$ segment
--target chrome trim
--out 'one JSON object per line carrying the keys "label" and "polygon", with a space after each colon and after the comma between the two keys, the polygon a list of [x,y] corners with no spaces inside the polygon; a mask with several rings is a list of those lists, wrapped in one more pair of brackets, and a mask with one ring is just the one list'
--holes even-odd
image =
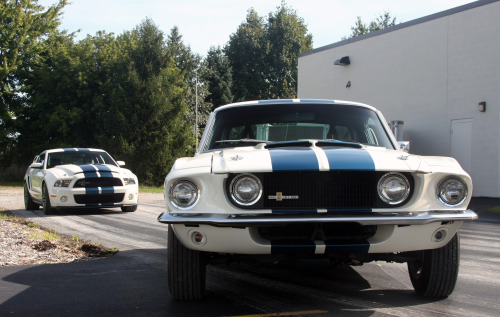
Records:
{"label": "chrome trim", "polygon": [[234,215],[218,214],[209,214],[163,213],[159,215],[157,220],[162,223],[173,224],[198,225],[208,225],[220,227],[243,226],[257,226],[278,224],[293,223],[330,222],[355,222],[364,225],[382,225],[386,224],[395,225],[423,225],[435,222],[446,222],[474,220],[478,218],[477,214],[471,210],[453,212],[447,211],[432,211],[420,213],[405,212],[385,213],[368,213],[356,216],[350,215],[330,215],[318,214],[313,216],[309,214],[305,215],[249,214]]}

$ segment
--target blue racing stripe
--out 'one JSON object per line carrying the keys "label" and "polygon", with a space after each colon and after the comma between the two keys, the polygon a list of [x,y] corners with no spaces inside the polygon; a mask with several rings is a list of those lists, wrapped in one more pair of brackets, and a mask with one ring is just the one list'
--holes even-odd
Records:
{"label": "blue racing stripe", "polygon": [[98,195],[99,193],[99,188],[97,187],[86,187],[85,190],[86,194],[89,195]]}
{"label": "blue racing stripe", "polygon": [[97,178],[98,176],[96,168],[92,165],[79,165],[79,166],[82,170],[83,171],[86,178]]}
{"label": "blue racing stripe", "polygon": [[329,162],[330,170],[354,170],[375,171],[375,165],[373,160],[370,154],[364,149],[346,148],[333,147],[329,148],[323,148]]}
{"label": "blue racing stripe", "polygon": [[333,242],[325,241],[326,248],[325,249],[325,254],[340,253],[368,253],[368,252],[370,245],[368,242],[364,243],[352,244],[340,244]]}
{"label": "blue racing stripe", "polygon": [[114,194],[114,187],[102,187],[101,189],[101,193],[104,194]]}
{"label": "blue racing stripe", "polygon": [[308,148],[302,148],[293,147],[289,148],[274,148],[268,149],[271,157],[272,167],[273,171],[319,171],[319,164],[315,153],[312,149]]}

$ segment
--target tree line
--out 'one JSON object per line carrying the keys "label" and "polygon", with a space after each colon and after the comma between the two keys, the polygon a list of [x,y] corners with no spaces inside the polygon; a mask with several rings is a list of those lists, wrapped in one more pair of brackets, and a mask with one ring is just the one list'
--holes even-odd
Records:
{"label": "tree line", "polygon": [[68,5],[67,0],[61,0],[54,5],[44,9],[36,0],[5,0],[0,3],[0,179],[19,178],[33,157],[45,149],[63,147],[86,147],[103,148],[116,158],[127,162],[127,166],[137,174],[142,184],[160,185],[176,158],[194,154],[196,141],[195,112],[199,113],[198,130],[200,134],[210,111],[229,102],[257,99],[296,98],[298,54],[312,48],[312,35],[308,33],[306,24],[285,1],[266,17],[261,16],[253,9],[248,10],[246,18],[232,34],[224,47],[212,47],[204,57],[192,52],[189,46],[184,43],[178,27],[173,27],[168,34],[163,33],[148,17],[132,30],[117,35],[103,31],[79,41],[75,41],[75,34],[59,29],[63,8]]}

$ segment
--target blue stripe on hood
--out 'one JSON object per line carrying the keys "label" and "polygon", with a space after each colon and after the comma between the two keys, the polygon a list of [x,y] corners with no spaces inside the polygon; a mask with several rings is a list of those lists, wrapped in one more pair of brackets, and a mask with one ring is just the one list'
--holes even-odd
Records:
{"label": "blue stripe on hood", "polygon": [[330,167],[330,170],[354,170],[375,171],[375,164],[370,154],[364,149],[349,148],[339,147],[332,147],[323,149],[328,159]]}
{"label": "blue stripe on hood", "polygon": [[274,171],[315,171],[319,170],[319,164],[315,153],[312,149],[308,148],[288,147],[290,148],[273,148],[269,149],[270,157],[271,155],[272,169]]}

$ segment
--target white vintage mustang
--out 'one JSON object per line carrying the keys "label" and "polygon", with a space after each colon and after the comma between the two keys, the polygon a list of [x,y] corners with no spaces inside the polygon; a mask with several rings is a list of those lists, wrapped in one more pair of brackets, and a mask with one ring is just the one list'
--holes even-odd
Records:
{"label": "white vintage mustang", "polygon": [[49,214],[57,208],[87,207],[98,208],[120,207],[125,212],[132,212],[137,209],[138,195],[138,179],[131,171],[121,167],[126,164],[121,161],[115,161],[105,150],[86,148],[64,148],[47,150],[36,156],[26,172],[24,180],[24,195],[25,209],[30,210],[38,209],[41,204],[45,214]]}
{"label": "white vintage mustang", "polygon": [[416,156],[401,150],[381,113],[371,106],[351,102],[320,100],[267,100],[232,104],[218,108],[209,117],[196,157],[178,159],[167,176],[164,187],[167,210],[158,217],[158,221],[168,224],[168,261],[169,289],[174,299],[183,300],[199,299],[204,293],[206,264],[237,258],[251,257],[270,260],[320,258],[333,264],[343,262],[354,264],[380,260],[407,263],[410,277],[417,294],[432,297],[446,297],[454,291],[459,265],[459,229],[463,221],[478,218],[475,213],[467,209],[472,191],[472,181],[454,158]]}

